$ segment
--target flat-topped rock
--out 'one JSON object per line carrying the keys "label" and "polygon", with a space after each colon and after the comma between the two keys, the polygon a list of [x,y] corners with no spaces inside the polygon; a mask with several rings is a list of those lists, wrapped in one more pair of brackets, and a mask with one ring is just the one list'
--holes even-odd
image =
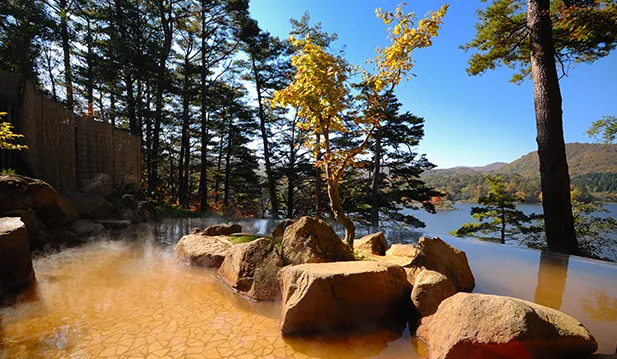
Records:
{"label": "flat-topped rock", "polygon": [[488,359],[504,358],[509,359],[521,358],[538,359],[567,358],[583,358],[598,350],[596,341],[586,328],[577,320],[559,311],[530,302],[515,298],[481,294],[458,293],[446,299],[440,304],[436,314],[423,318],[416,334],[426,342],[431,359],[465,359],[469,358]]}
{"label": "flat-topped rock", "polygon": [[229,285],[234,289],[252,299],[260,301],[270,300],[274,300],[280,297],[280,293],[279,284],[277,280],[277,274],[282,264],[280,257],[277,252],[272,241],[266,238],[260,238],[248,243],[238,244],[232,246],[229,250],[218,272],[219,276]]}
{"label": "flat-topped rock", "polygon": [[202,230],[192,230],[196,233],[206,236],[226,236],[242,232],[242,226],[238,224],[230,223],[224,223],[222,224],[212,225]]}
{"label": "flat-topped rock", "polygon": [[226,236],[206,236],[198,234],[191,234],[182,237],[175,247],[176,257],[188,265],[210,267],[220,267],[232,245]]}
{"label": "flat-topped rock", "polygon": [[278,277],[281,289],[283,304],[281,326],[281,331],[285,334],[305,333],[330,330],[354,326],[363,323],[385,319],[409,305],[412,286],[407,282],[403,268],[392,264],[369,261],[354,261],[295,265],[282,268],[279,272]]}
{"label": "flat-topped rock", "polygon": [[6,296],[23,287],[30,285],[35,277],[32,263],[32,259],[29,247],[28,234],[24,223],[18,217],[4,217],[0,219],[0,305],[5,302]]}
{"label": "flat-topped rock", "polygon": [[415,307],[422,316],[426,316],[431,315],[436,312],[438,307],[443,300],[457,293],[455,285],[444,275],[438,272],[427,270],[422,270],[416,277],[411,296],[412,301]]}

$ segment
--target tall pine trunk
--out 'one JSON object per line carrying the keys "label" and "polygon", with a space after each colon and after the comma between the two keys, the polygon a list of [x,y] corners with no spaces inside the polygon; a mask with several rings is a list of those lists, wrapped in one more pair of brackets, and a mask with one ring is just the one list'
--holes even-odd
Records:
{"label": "tall pine trunk", "polygon": [[209,123],[207,113],[206,99],[207,95],[206,78],[206,54],[205,50],[206,46],[206,4],[207,0],[201,0],[201,72],[200,70],[201,83],[201,157],[200,178],[199,187],[200,209],[202,213],[208,211],[207,167],[207,150],[209,142],[209,136],[208,129]]}
{"label": "tall pine trunk", "polygon": [[260,128],[263,145],[264,157],[265,164],[268,184],[268,188],[271,206],[272,217],[278,218],[279,210],[279,205],[276,190],[276,185],[270,158],[269,144],[268,135],[266,129],[266,117],[263,104],[262,95],[262,84],[256,64],[253,47],[251,45],[250,53],[257,95],[260,124]]}
{"label": "tall pine trunk", "polygon": [[295,135],[296,125],[295,120],[291,127],[291,133],[289,145],[289,152],[290,150],[289,159],[288,179],[287,196],[287,218],[293,218],[295,202],[294,204],[294,195],[296,179],[295,167],[297,150],[295,144]]}
{"label": "tall pine trunk", "polygon": [[375,146],[373,160],[374,165],[373,170],[372,176],[371,193],[371,205],[370,220],[372,228],[377,228],[379,225],[379,213],[380,209],[379,192],[379,186],[381,163],[381,130],[377,129],[375,133]]}
{"label": "tall pine trunk", "polygon": [[225,166],[224,194],[223,205],[226,212],[229,205],[229,200],[231,177],[231,157],[232,149],[233,127],[232,116],[228,114],[229,118],[228,123],[228,129],[227,144]]}
{"label": "tall pine trunk", "polygon": [[94,61],[93,56],[92,45],[92,33],[91,24],[89,16],[86,16],[87,26],[87,37],[86,41],[87,43],[87,53],[86,57],[87,67],[87,95],[86,93],[87,101],[87,117],[92,118],[94,112],[93,108],[94,98],[94,76],[93,71]]}
{"label": "tall pine trunk", "polygon": [[185,55],[184,68],[182,110],[182,118],[181,145],[180,158],[178,167],[179,171],[179,203],[186,208],[188,208],[188,196],[187,192],[188,188],[188,171],[189,149],[189,104],[190,100],[189,93],[189,52],[187,51]]}
{"label": "tall pine trunk", "polygon": [[68,109],[73,113],[74,107],[73,91],[72,80],[72,74],[70,58],[70,48],[68,28],[68,15],[67,0],[60,0],[59,6],[60,10],[60,26],[62,42],[64,66],[64,72],[66,92],[66,100]]}
{"label": "tall pine trunk", "polygon": [[570,192],[570,182],[566,157],[562,118],[562,101],[555,61],[555,51],[553,46],[552,29],[549,0],[528,0],[528,26],[530,33],[532,76],[534,87],[534,101],[536,116],[538,151],[540,166],[542,199],[548,250],[557,252],[574,254],[579,252],[574,228]]}

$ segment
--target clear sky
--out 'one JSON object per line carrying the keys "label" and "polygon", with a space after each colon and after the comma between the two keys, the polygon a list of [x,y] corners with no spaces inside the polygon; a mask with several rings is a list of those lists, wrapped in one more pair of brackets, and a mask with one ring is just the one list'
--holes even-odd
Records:
{"label": "clear sky", "polygon": [[[425,118],[425,136],[419,148],[420,153],[426,153],[429,159],[443,169],[459,165],[472,166],[485,165],[494,162],[510,162],[536,149],[532,82],[528,81],[521,85],[515,85],[509,82],[512,72],[506,68],[500,68],[480,76],[470,77],[465,71],[469,55],[458,48],[472,39],[475,33],[476,11],[482,4],[480,0],[453,0],[442,28],[432,47],[414,52],[415,67],[414,72],[417,76],[399,87],[397,95],[405,110]],[[361,66],[366,59],[374,56],[375,46],[386,46],[385,26],[375,17],[374,8],[394,9],[400,1],[382,0],[250,0],[251,15],[258,21],[261,28],[276,36],[287,38],[290,30],[289,18],[300,18],[305,11],[309,11],[312,22],[321,22],[325,31],[338,33],[339,39],[334,47],[344,45],[348,61]],[[594,63],[577,65],[560,81],[563,99],[565,142],[591,142],[585,133],[591,122],[605,115],[617,116],[617,51],[609,56]],[[444,2],[432,0],[409,0],[406,9],[420,16],[439,8]]]}

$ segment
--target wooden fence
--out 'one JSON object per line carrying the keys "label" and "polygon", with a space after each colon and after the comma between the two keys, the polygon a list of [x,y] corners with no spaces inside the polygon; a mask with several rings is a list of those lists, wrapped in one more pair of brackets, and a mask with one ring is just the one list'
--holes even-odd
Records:
{"label": "wooden fence", "polygon": [[0,73],[0,112],[7,112],[7,116],[1,120],[9,122],[15,127],[14,131],[25,136],[18,142],[28,146],[28,150],[16,151],[0,151],[0,169],[12,168],[18,173],[42,179],[58,189],[80,189],[107,194],[120,187],[130,185],[140,188],[141,170],[141,146],[139,137],[132,135],[125,131],[113,128],[111,124],[73,115],[60,104],[47,98],[21,75]]}

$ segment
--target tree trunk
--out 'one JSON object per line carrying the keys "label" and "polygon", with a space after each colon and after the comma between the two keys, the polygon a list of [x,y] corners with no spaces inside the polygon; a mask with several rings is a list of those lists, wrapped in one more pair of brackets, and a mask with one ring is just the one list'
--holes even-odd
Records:
{"label": "tree trunk", "polygon": [[72,73],[70,59],[70,49],[68,29],[68,17],[67,0],[60,0],[59,6],[60,10],[60,25],[62,41],[64,65],[64,72],[66,92],[66,97],[67,107],[72,114],[74,110],[73,89],[72,84]]}
{"label": "tree trunk", "polygon": [[549,10],[550,0],[528,0],[528,25],[530,32],[532,76],[534,87],[534,101],[536,116],[538,152],[540,165],[541,182],[545,225],[548,250],[557,252],[573,254],[578,253],[578,246],[574,229],[570,192],[570,182],[566,157],[562,120],[562,102],[554,55],[555,51],[553,46],[552,27]]}
{"label": "tree trunk", "polygon": [[506,214],[505,208],[501,208],[501,231],[500,242],[501,244],[505,244],[505,235],[506,223],[506,219],[505,212]]}
{"label": "tree trunk", "polygon": [[[330,207],[333,214],[336,219],[345,229],[345,241],[352,250],[353,246],[355,237],[355,226],[353,222],[347,217],[342,209],[339,191],[339,185],[330,179],[327,180],[328,188],[328,193],[330,201]],[[329,178],[329,171],[330,170],[326,169],[327,175]]]}
{"label": "tree trunk", "polygon": [[55,82],[55,78],[53,74],[53,67],[51,61],[52,57],[51,53],[51,49],[47,49],[45,52],[47,65],[47,69],[49,74],[51,84],[53,100],[56,101],[58,100]]}
{"label": "tree trunk", "polygon": [[370,220],[372,228],[377,228],[379,225],[379,212],[380,208],[379,199],[379,184],[381,164],[381,130],[377,129],[375,132],[375,145],[374,156],[373,161],[374,165],[372,177],[371,192],[371,205]]}
{"label": "tree trunk", "polygon": [[274,178],[270,157],[268,135],[266,129],[266,117],[263,105],[261,90],[262,86],[260,77],[258,72],[254,55],[254,50],[251,46],[250,53],[254,76],[257,95],[260,124],[261,135],[263,143],[264,157],[265,164],[268,183],[268,187],[271,206],[272,217],[276,219],[279,213],[279,205],[276,190],[276,184]]}
{"label": "tree trunk", "polygon": [[218,159],[216,176],[215,185],[215,200],[217,203],[220,199],[220,176],[222,164],[223,150],[223,139],[222,134],[219,142]]}
{"label": "tree trunk", "polygon": [[229,196],[231,176],[231,158],[232,148],[233,126],[232,119],[231,115],[227,115],[229,116],[228,127],[228,132],[227,145],[225,167],[224,195],[223,204],[226,211],[229,204]]}
{"label": "tree trunk", "polygon": [[178,168],[179,170],[179,203],[188,209],[188,197],[187,193],[188,183],[188,171],[189,149],[189,104],[190,100],[189,95],[189,53],[187,50],[185,57],[184,65],[183,94],[182,105],[183,103],[182,115],[183,123],[182,121],[181,142],[180,159]]}
{"label": "tree trunk", "polygon": [[206,97],[207,93],[206,80],[206,54],[205,50],[206,46],[206,0],[201,0],[201,69],[200,73],[201,81],[201,156],[200,179],[199,187],[200,209],[202,213],[208,211],[208,206],[207,201],[208,197],[207,180],[207,150],[209,142],[208,134],[209,119],[207,115]]}
{"label": "tree trunk", "polygon": [[294,200],[294,192],[296,179],[295,172],[295,166],[297,149],[295,147],[295,135],[296,125],[295,120],[291,127],[291,135],[289,145],[290,156],[289,157],[288,181],[287,196],[287,218],[293,218],[294,208],[295,205]]}
{"label": "tree trunk", "polygon": [[137,135],[138,131],[136,111],[135,100],[133,88],[133,80],[129,69],[127,69],[126,77],[125,82],[126,80],[127,104],[127,109],[129,120],[129,127],[132,134]]}
{"label": "tree trunk", "polygon": [[[321,201],[322,193],[321,170],[320,166],[315,165],[315,204],[316,216],[320,218],[321,212]],[[322,157],[320,149],[316,156],[317,162],[321,161]],[[321,135],[317,134],[316,139],[316,145],[319,146],[320,142],[320,136]]]}
{"label": "tree trunk", "polygon": [[87,24],[87,88],[87,117],[92,118],[93,116],[93,108],[94,96],[93,92],[94,84],[93,63],[92,40],[92,32],[90,20],[89,16],[86,16]]}

